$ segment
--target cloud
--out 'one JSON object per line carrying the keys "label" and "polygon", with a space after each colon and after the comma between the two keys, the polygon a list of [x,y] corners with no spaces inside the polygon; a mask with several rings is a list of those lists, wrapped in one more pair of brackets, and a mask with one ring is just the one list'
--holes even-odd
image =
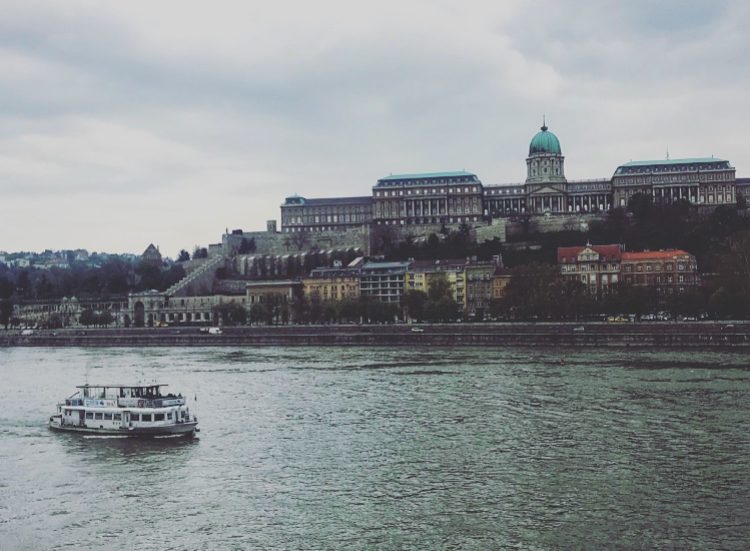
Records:
{"label": "cloud", "polygon": [[[11,226],[28,227],[27,219],[36,218],[35,229],[15,233],[2,245],[6,249],[68,247],[139,251],[152,240],[168,251],[219,240],[224,227],[263,228],[265,219],[278,217],[278,205],[291,192],[311,196],[367,194],[378,177],[394,172],[464,169],[475,171],[487,184],[523,180],[527,147],[544,113],[563,143],[568,177],[608,177],[617,165],[632,158],[660,157],[668,145],[674,157],[715,153],[733,161],[741,174],[748,162],[742,123],[750,113],[745,99],[748,8],[741,2],[554,2],[320,2],[313,5],[291,2],[125,2],[106,4],[73,0],[63,3],[40,1],[9,2],[0,21],[0,215]],[[59,220],[63,206],[76,214],[51,232],[47,220]]]}

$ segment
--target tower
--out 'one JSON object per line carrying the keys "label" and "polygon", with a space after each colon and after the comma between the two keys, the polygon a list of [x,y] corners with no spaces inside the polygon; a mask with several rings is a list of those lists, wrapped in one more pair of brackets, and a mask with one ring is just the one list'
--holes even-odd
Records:
{"label": "tower", "polygon": [[561,152],[560,142],[554,133],[549,131],[545,121],[538,132],[532,139],[529,148],[529,154],[526,160],[527,166],[527,184],[548,183],[562,183],[566,181],[564,173],[564,158]]}

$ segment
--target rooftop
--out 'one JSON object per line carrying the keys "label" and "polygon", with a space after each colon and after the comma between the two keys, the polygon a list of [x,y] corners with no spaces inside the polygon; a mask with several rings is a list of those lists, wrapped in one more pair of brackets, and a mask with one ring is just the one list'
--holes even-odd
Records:
{"label": "rooftop", "polygon": [[575,258],[584,250],[588,248],[596,252],[602,257],[613,259],[619,259],[623,254],[621,245],[617,244],[610,244],[608,245],[586,245],[580,246],[558,247],[557,252],[557,259],[558,263],[563,261],[564,258]]}
{"label": "rooftop", "polygon": [[702,164],[723,162],[727,162],[726,160],[713,157],[701,157],[699,158],[667,159],[663,160],[653,160],[631,161],[619,166],[624,167],[647,166],[663,166],[687,164]]}
{"label": "rooftop", "polygon": [[467,263],[467,258],[457,258],[455,259],[426,259],[416,260],[411,263],[411,269],[414,271],[438,270],[448,268],[455,268],[457,267],[463,269]]}
{"label": "rooftop", "polygon": [[675,250],[651,251],[646,251],[622,253],[622,260],[624,261],[628,260],[632,261],[643,260],[666,260],[675,259],[679,256],[687,256],[691,254],[681,249],[673,249]]}
{"label": "rooftop", "polygon": [[417,173],[407,174],[393,174],[379,179],[378,181],[410,180],[421,179],[433,179],[442,178],[465,177],[471,177],[476,178],[475,174],[464,171],[449,171],[447,172]]}
{"label": "rooftop", "polygon": [[323,198],[313,198],[309,199],[296,195],[295,196],[287,197],[283,206],[294,205],[321,206],[351,204],[371,204],[373,200],[372,196],[341,197]]}
{"label": "rooftop", "polygon": [[365,269],[389,269],[408,268],[411,262],[405,261],[394,261],[390,262],[382,261],[372,261],[370,262],[366,262],[363,267]]}

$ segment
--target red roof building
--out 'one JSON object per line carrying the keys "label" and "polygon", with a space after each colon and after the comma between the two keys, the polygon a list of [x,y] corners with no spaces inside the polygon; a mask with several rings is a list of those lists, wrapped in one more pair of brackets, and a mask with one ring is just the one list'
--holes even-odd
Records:
{"label": "red roof building", "polygon": [[558,248],[557,259],[563,278],[579,281],[585,285],[590,294],[594,295],[607,294],[613,285],[619,282],[623,246],[618,244],[604,245],[594,245],[588,244],[584,246],[564,247]]}
{"label": "red roof building", "polygon": [[677,293],[682,293],[692,289],[696,289],[700,284],[700,277],[695,256],[683,250],[669,250],[634,252],[622,253],[622,280],[628,285],[642,287],[655,287],[661,297]]}

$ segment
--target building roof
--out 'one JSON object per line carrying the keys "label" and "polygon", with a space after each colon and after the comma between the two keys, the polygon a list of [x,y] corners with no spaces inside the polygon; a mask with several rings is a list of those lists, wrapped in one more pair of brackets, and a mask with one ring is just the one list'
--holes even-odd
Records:
{"label": "building roof", "polygon": [[622,246],[618,244],[612,244],[608,245],[591,245],[562,247],[558,247],[557,252],[557,262],[559,263],[564,262],[564,258],[575,258],[585,249],[589,248],[598,253],[602,257],[609,259],[619,260],[624,253],[622,253]]}
{"label": "building roof", "polygon": [[675,259],[680,256],[692,256],[688,252],[678,249],[671,250],[653,251],[627,252],[622,253],[622,261],[637,261],[660,260],[666,260]]}
{"label": "building roof", "polygon": [[447,172],[417,173],[403,174],[393,174],[379,179],[378,182],[382,182],[398,180],[434,179],[442,178],[465,177],[471,177],[476,178],[475,174],[464,171],[449,171]]}
{"label": "building roof", "polygon": [[687,164],[702,164],[722,162],[727,162],[726,160],[713,157],[701,157],[699,158],[667,159],[663,160],[651,160],[633,161],[620,165],[620,167],[654,166],[663,166]]}
{"label": "building roof", "polygon": [[331,268],[316,268],[311,271],[308,279],[319,279],[335,277],[358,277],[360,273],[359,268],[339,267],[335,267]]}
{"label": "building roof", "polygon": [[561,154],[561,148],[559,140],[555,134],[549,131],[545,123],[543,125],[538,133],[532,138],[529,148],[529,157],[536,153]]}
{"label": "building roof", "polygon": [[736,185],[740,185],[745,186],[750,185],[750,177],[744,177],[740,178],[736,178],[735,183]]}
{"label": "building roof", "polygon": [[410,262],[406,261],[393,261],[389,262],[383,261],[371,261],[364,264],[363,269],[404,269],[409,267]]}
{"label": "building roof", "polygon": [[271,287],[276,287],[283,286],[285,287],[301,285],[301,282],[296,280],[260,280],[258,281],[248,281],[246,284],[246,288]]}
{"label": "building roof", "polygon": [[438,270],[449,268],[454,268],[458,267],[463,268],[467,265],[467,258],[458,258],[456,259],[422,259],[411,262],[410,270],[415,271],[429,271]]}
{"label": "building roof", "polygon": [[306,198],[296,195],[286,198],[285,203],[281,206],[295,206],[299,205],[314,206],[345,205],[356,204],[367,205],[372,204],[373,200],[372,196],[341,197],[323,198]]}

